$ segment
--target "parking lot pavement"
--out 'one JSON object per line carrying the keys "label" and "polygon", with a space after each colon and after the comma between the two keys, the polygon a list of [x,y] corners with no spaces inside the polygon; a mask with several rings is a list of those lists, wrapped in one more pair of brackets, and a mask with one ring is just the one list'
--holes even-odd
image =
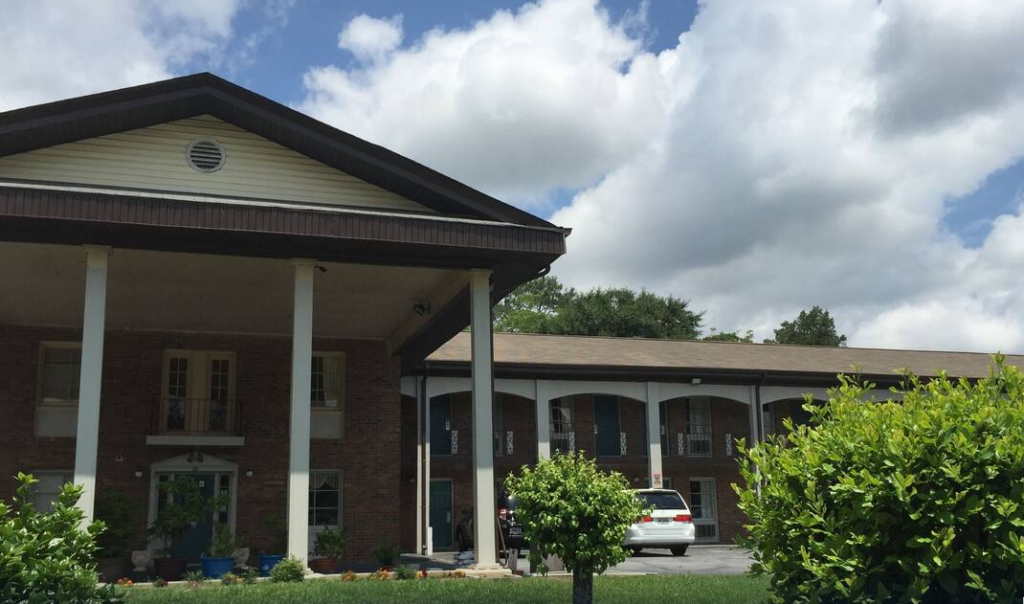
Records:
{"label": "parking lot pavement", "polygon": [[689,574],[708,575],[739,575],[748,571],[752,563],[752,558],[747,550],[733,546],[717,545],[694,545],[689,548],[685,556],[677,557],[672,555],[668,549],[646,549],[607,572],[656,574],[661,575]]}
{"label": "parking lot pavement", "polygon": [[[610,574],[645,574],[668,575],[686,574],[709,575],[737,575],[745,573],[750,567],[752,560],[748,551],[734,546],[718,545],[696,545],[690,547],[686,555],[679,557],[673,556],[668,549],[646,549],[606,572]],[[403,563],[419,566],[424,565],[431,568],[454,568],[454,553],[438,553],[430,558],[414,556],[403,556]],[[521,570],[530,569],[525,555],[518,560],[517,568]]]}

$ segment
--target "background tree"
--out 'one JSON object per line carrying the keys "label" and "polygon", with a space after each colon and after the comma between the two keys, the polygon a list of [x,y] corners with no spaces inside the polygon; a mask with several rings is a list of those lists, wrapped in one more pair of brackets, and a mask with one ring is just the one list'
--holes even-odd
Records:
{"label": "background tree", "polygon": [[739,331],[729,332],[718,332],[715,328],[711,328],[711,334],[702,338],[703,341],[735,342],[738,343],[753,343],[754,334],[752,330],[747,330],[741,335]]}
{"label": "background tree", "polygon": [[793,344],[823,346],[846,346],[846,336],[837,334],[834,321],[828,311],[818,306],[814,306],[811,310],[801,311],[797,318],[792,321],[784,321],[775,332],[775,340],[765,340],[766,343]]}
{"label": "background tree", "polygon": [[593,575],[625,560],[629,555],[622,545],[627,527],[644,515],[645,511],[633,493],[627,480],[616,472],[606,473],[598,470],[594,461],[579,453],[572,455],[555,454],[551,460],[541,460],[534,468],[524,467],[520,475],[509,476],[508,487],[518,498],[517,517],[523,522],[524,538],[534,546],[530,559],[545,572],[542,562],[544,556],[557,555],[573,575],[573,604],[591,604],[593,600]]}
{"label": "background tree", "polygon": [[566,290],[554,276],[544,276],[525,283],[510,293],[494,307],[494,331],[504,332],[550,333],[548,324],[557,315],[568,299],[575,295],[575,290]]}
{"label": "background tree", "polygon": [[495,331],[575,335],[691,339],[699,338],[702,314],[689,310],[687,302],[671,296],[661,296],[645,290],[639,292],[626,288],[597,288],[584,292],[564,288],[555,277],[546,276],[525,284],[511,293],[495,307]]}

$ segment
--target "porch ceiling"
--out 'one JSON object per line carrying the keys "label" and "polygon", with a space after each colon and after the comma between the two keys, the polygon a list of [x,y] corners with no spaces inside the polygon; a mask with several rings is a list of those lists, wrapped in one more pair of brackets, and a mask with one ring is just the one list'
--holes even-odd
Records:
{"label": "porch ceiling", "polygon": [[[107,300],[107,329],[145,329],[291,335],[292,326],[293,269],[289,260],[126,249],[114,249],[109,261]],[[465,271],[321,262],[326,271],[315,273],[314,308],[314,334],[318,336],[387,339],[397,346],[409,335],[418,318],[412,307],[421,302],[438,309],[458,293],[466,278]],[[0,242],[0,281],[10,288],[0,300],[0,323],[80,328],[84,301],[85,255],[81,246]]]}

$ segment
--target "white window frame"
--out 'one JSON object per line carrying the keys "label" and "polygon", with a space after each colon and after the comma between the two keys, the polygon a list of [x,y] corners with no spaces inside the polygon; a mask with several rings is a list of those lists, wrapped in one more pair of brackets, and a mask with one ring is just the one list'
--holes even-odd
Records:
{"label": "white window frame", "polygon": [[[342,413],[344,409],[346,378],[346,356],[344,352],[330,351],[313,351],[312,356],[310,383],[311,409],[316,412]],[[319,398],[317,394],[320,390],[315,382],[317,359],[322,366],[321,374],[326,375],[330,374],[328,364],[334,365],[335,383],[334,399],[330,397],[329,385],[325,382],[323,390],[324,398]]]}
{"label": "white window frame", "polygon": [[67,341],[45,341],[40,344],[37,377],[37,405],[49,408],[62,407],[78,407],[78,399],[70,399],[72,386],[76,391],[80,380],[81,364],[81,357],[79,354],[78,377],[71,377],[67,385],[69,398],[59,400],[47,401],[45,397],[46,373],[46,350],[76,350],[81,351],[82,346],[81,342]]}
{"label": "white window frame", "polygon": [[[324,474],[328,473],[335,474],[337,478],[337,491],[338,495],[337,506],[337,525],[317,525],[310,523],[307,517],[308,532],[309,554],[311,557],[315,545],[317,536],[325,529],[344,529],[344,488],[343,471],[339,469],[314,469],[309,471],[309,494],[314,501],[316,497],[312,497],[318,490],[314,488],[317,482],[316,479],[317,474]],[[311,502],[308,513],[315,516],[315,509],[327,509],[325,508],[316,508]]]}

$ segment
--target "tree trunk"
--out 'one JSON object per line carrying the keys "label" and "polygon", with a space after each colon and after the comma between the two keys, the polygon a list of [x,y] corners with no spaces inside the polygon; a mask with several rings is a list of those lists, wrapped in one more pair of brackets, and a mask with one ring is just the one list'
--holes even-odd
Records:
{"label": "tree trunk", "polygon": [[593,604],[593,573],[589,571],[573,570],[573,604]]}

